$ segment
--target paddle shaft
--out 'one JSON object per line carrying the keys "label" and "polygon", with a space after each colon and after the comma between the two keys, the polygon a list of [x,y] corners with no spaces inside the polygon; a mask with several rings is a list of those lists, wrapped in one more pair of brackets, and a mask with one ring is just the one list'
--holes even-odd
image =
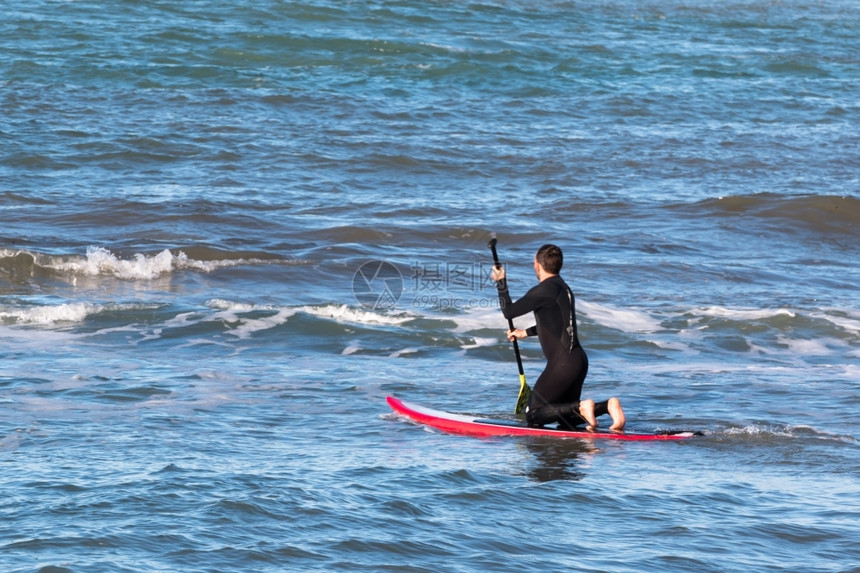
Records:
{"label": "paddle shaft", "polygon": [[[519,414],[524,412],[531,390],[526,381],[520,353],[516,337],[512,337],[512,341],[518,368],[520,383],[520,391],[515,409],[515,413]],[[494,262],[494,266],[498,269],[502,269],[498,256],[496,248],[497,239],[493,236],[488,245],[491,250]],[[506,278],[496,284],[500,293],[506,289]],[[512,319],[508,319],[509,330],[512,331],[515,329]]]}
{"label": "paddle shaft", "polygon": [[[494,262],[494,266],[499,270],[501,267],[496,248],[497,238],[492,238],[489,244],[492,254]],[[522,364],[521,356],[519,351],[517,339],[514,337],[512,341],[516,357],[519,373],[520,375],[524,375],[524,370]],[[500,281],[497,283],[497,287],[500,292],[504,290],[506,286],[506,279],[503,278],[504,282]],[[509,330],[513,331],[515,328],[512,319],[508,319]]]}

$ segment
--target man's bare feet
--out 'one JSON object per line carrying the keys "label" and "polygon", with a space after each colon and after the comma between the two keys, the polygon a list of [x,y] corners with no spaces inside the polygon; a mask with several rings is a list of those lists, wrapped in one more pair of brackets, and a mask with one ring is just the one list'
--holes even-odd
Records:
{"label": "man's bare feet", "polygon": [[589,399],[580,401],[579,410],[580,415],[587,423],[590,428],[594,428],[597,427],[598,423],[594,414],[595,402]]}
{"label": "man's bare feet", "polygon": [[623,429],[626,423],[626,418],[624,412],[618,399],[613,397],[608,400],[608,411],[614,423],[610,426],[610,430],[619,431]]}

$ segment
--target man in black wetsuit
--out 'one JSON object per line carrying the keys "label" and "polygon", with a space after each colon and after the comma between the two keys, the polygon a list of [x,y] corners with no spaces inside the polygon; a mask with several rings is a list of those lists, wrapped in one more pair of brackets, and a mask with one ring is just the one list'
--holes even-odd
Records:
{"label": "man in black wetsuit", "polygon": [[598,426],[596,417],[608,413],[613,419],[612,430],[622,430],[625,424],[625,416],[617,397],[595,404],[594,400],[580,400],[582,388],[588,369],[588,359],[578,340],[574,297],[569,287],[558,275],[562,267],[563,257],[559,247],[548,243],[539,249],[534,258],[534,267],[539,283],[520,299],[513,303],[507,288],[504,268],[494,268],[492,278],[499,283],[500,304],[505,318],[511,319],[533,311],[537,324],[525,330],[519,329],[510,330],[506,333],[511,340],[537,334],[548,364],[535,384],[526,409],[527,422],[532,427],[558,422],[561,427],[572,428],[585,423],[591,428]]}

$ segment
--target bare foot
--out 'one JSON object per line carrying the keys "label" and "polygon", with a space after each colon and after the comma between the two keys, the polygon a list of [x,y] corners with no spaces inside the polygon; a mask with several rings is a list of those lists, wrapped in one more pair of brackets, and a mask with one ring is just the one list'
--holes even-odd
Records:
{"label": "bare foot", "polygon": [[619,431],[623,429],[626,423],[626,418],[624,412],[618,399],[613,397],[608,400],[608,411],[614,423],[610,426],[610,430]]}
{"label": "bare foot", "polygon": [[589,399],[587,400],[580,401],[579,410],[580,415],[588,424],[589,428],[593,428],[597,427],[598,423],[594,413],[595,402]]}

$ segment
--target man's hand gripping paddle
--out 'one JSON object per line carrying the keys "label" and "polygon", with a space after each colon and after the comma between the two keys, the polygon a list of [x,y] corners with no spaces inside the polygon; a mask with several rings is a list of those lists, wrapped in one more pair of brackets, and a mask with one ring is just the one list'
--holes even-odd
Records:
{"label": "man's hand gripping paddle", "polygon": [[[516,415],[524,413],[531,393],[531,389],[526,381],[521,358],[516,337],[512,340],[519,373],[520,384],[520,388],[515,410]],[[491,249],[495,267],[499,269],[502,268],[497,254],[496,247],[497,240],[494,235],[489,242],[488,247]],[[506,278],[496,284],[500,292],[506,289]],[[514,330],[513,320],[508,319],[509,330]]]}

